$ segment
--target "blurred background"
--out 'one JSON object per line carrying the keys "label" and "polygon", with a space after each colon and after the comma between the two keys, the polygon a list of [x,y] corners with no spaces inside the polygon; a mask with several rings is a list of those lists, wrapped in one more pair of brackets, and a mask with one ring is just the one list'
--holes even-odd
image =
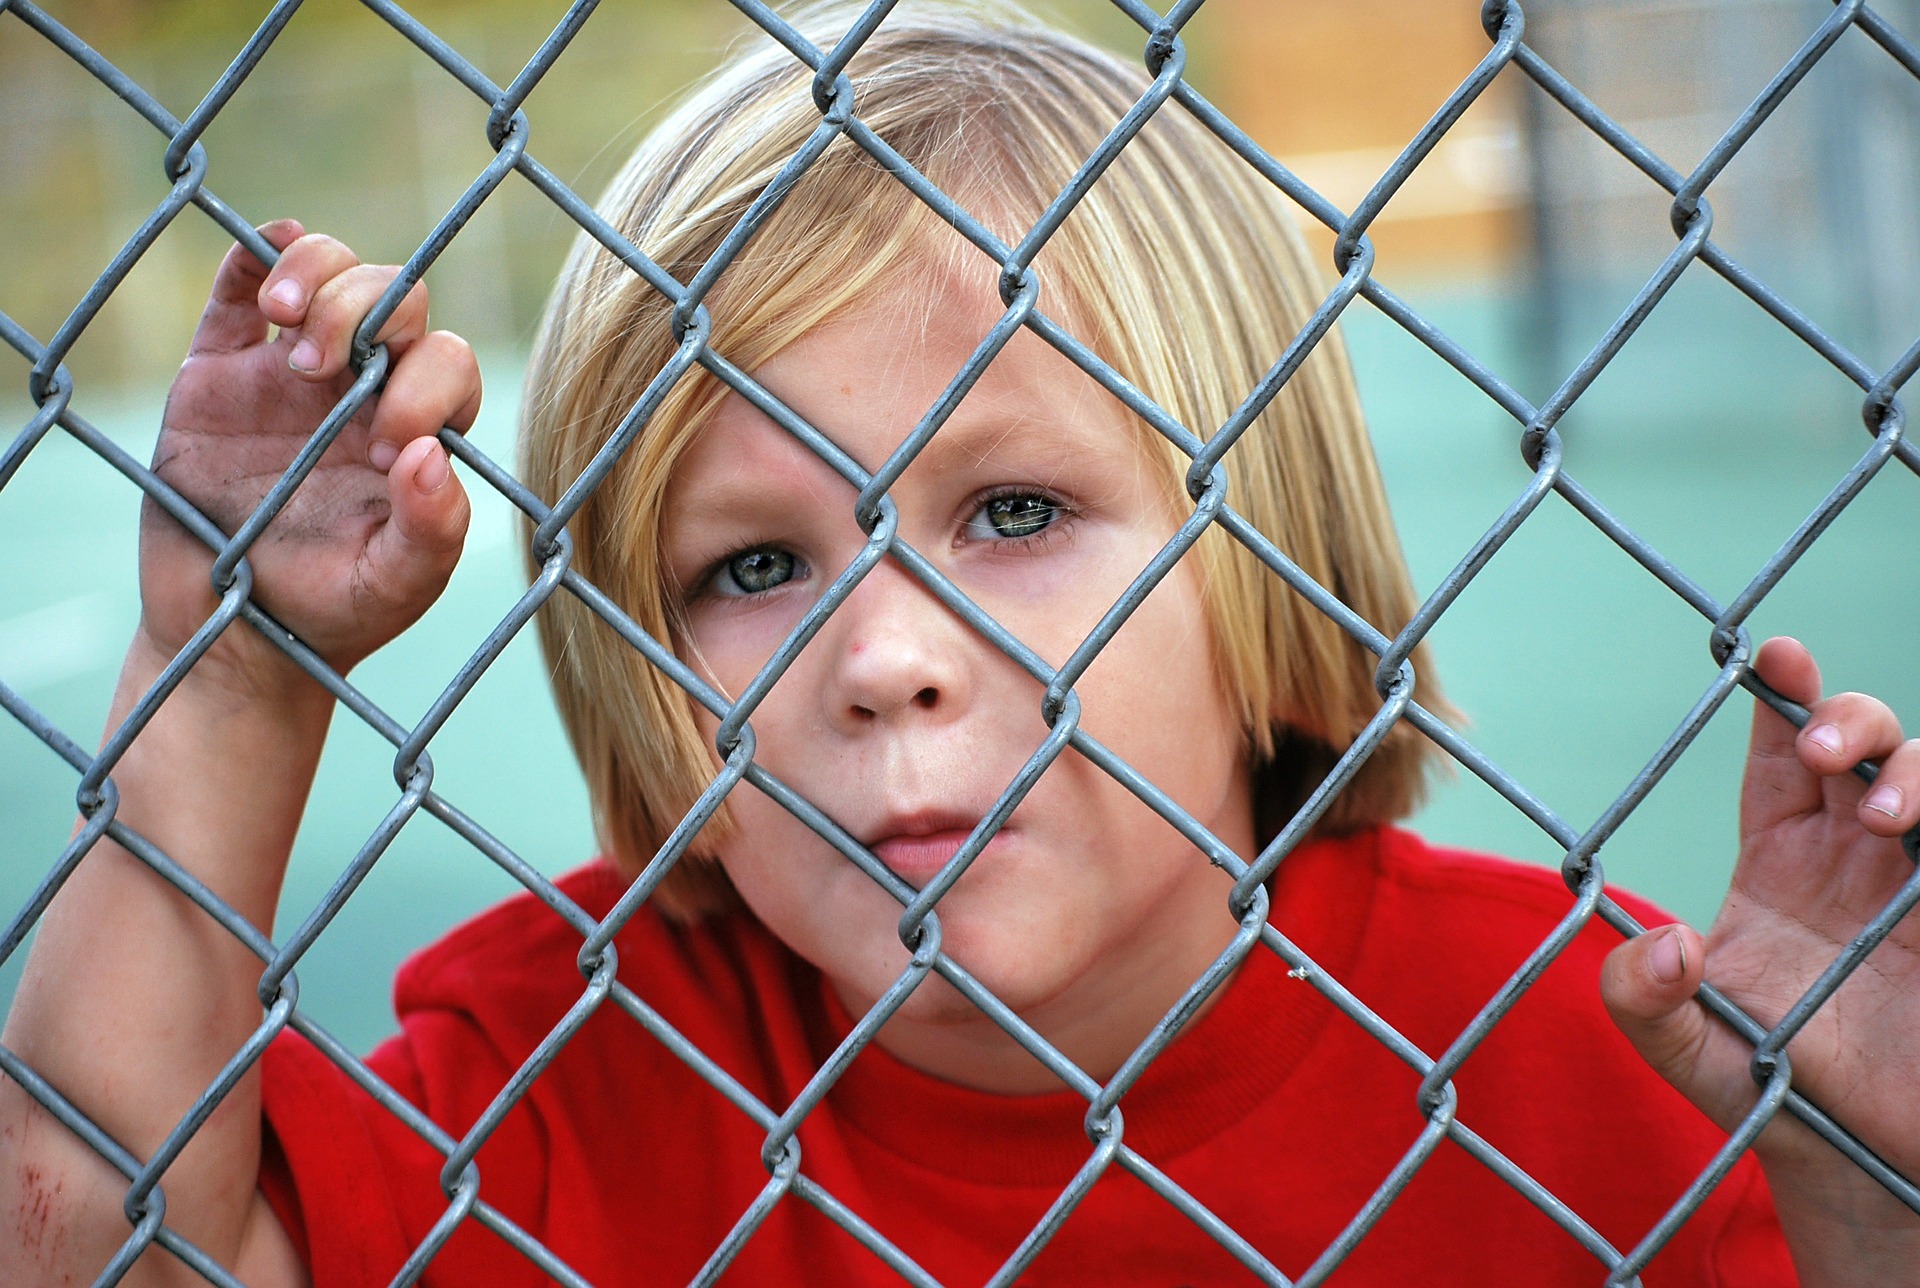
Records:
{"label": "blurred background", "polygon": [[[1696,264],[1562,424],[1569,472],[1723,603],[1732,599],[1865,449],[1857,388],[1722,279]],[[1666,193],[1510,68],[1435,149],[1376,223],[1377,277],[1532,401],[1545,400],[1673,248]],[[1561,501],[1551,496],[1433,632],[1437,664],[1477,744],[1578,830],[1590,826],[1684,716],[1714,675],[1707,624]],[[206,136],[209,187],[255,223],[288,214],[343,237],[368,260],[403,260],[487,162],[486,107],[359,3],[309,0]],[[1882,49],[1849,30],[1710,188],[1716,241],[1876,370],[1886,369],[1920,332],[1920,85]],[[1349,210],[1489,48],[1474,0],[1211,0],[1187,30],[1191,82],[1301,177]],[[45,342],[165,191],[161,136],[26,24],[16,7],[0,23],[0,311]],[[0,677],[83,746],[94,745],[136,609],[134,488],[57,431],[0,492]],[[1527,6],[1529,44],[1679,171],[1690,170],[1832,9],[1822,0],[1537,0]],[[1418,589],[1428,593],[1528,483],[1512,418],[1397,325],[1359,301],[1344,321]],[[1753,618],[1754,634],[1795,633],[1816,647],[1833,687],[1871,689],[1920,724],[1920,482],[1896,462],[1878,476]],[[676,92],[751,33],[745,18],[719,0],[607,0],[528,102],[532,154],[591,198]],[[545,871],[562,871],[593,852],[584,793],[550,707],[531,634],[512,644],[433,745],[439,790]],[[423,814],[414,820],[300,968],[303,1005],[356,1046],[388,1028],[387,984],[403,955],[514,888],[489,862]],[[489,399],[473,437],[497,459],[509,456],[521,363],[573,226],[512,175],[429,273],[438,324],[463,332],[481,352]],[[226,237],[189,209],[139,263],[71,353],[76,409],[143,458]],[[1602,852],[1609,877],[1704,925],[1726,885],[1746,702],[1737,698]],[[263,0],[71,0],[44,8],[184,118],[267,11]],[[524,585],[506,506],[479,498],[474,537],[452,588],[419,627],[355,675],[402,722],[416,721]],[[338,721],[289,877],[282,927],[306,914],[396,798],[389,747],[350,719]],[[20,725],[0,718],[0,918],[25,902],[69,836],[77,775]],[[420,0],[409,9],[501,85],[509,81],[566,9],[555,0]],[[1556,863],[1559,847],[1469,774],[1441,783],[1415,825],[1438,840]],[[1060,1],[1040,13],[1136,58],[1141,31],[1106,5]],[[0,351],[0,436],[16,435],[32,414],[25,359]],[[1920,0],[1883,0],[1879,14],[1920,36]],[[0,968],[0,999],[18,977],[17,957]]]}

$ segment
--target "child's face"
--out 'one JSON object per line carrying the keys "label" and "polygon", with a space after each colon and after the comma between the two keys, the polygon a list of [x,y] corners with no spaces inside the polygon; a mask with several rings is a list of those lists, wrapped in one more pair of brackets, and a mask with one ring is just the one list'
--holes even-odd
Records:
{"label": "child's face", "polygon": [[[1049,770],[938,908],[947,951],[1052,1039],[1089,1065],[1116,1064],[1232,936],[1227,880],[1161,818],[1072,749]],[[760,762],[824,810],[916,888],[932,878],[1044,739],[1041,687],[889,559],[873,567],[752,716]],[[1053,666],[1062,663],[1176,528],[1177,516],[1119,404],[1037,337],[1020,332],[893,489],[901,538],[933,562],[975,602]],[[668,566],[686,598],[687,652],[725,692],[737,695],[862,545],[851,486],[741,398],[730,395],[679,466],[667,495],[664,544]],[[1243,737],[1216,678],[1196,574],[1183,563],[1156,588],[1078,684],[1086,728],[1244,856],[1252,847],[1252,814]],[[812,332],[757,370],[756,378],[869,469],[877,468],[933,402],[1001,312],[986,290],[918,284]],[[782,808],[745,783],[728,798],[738,825],[718,854],[743,899],[774,933],[824,972],[856,1015],[896,979],[908,960],[896,931],[901,905]],[[947,1058],[956,1036],[990,1023],[937,978],[923,985],[881,1036],[894,1054],[965,1082],[1022,1084]],[[1041,1067],[1022,1056],[1015,1066],[1047,1086]]]}

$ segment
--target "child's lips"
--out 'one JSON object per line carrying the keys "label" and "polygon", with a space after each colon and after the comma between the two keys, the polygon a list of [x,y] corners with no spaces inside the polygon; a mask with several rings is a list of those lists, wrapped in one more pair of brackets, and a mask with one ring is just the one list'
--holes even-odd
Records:
{"label": "child's lips", "polygon": [[[960,849],[972,833],[972,827],[951,827],[919,834],[898,834],[882,838],[870,846],[875,855],[898,876],[916,885],[922,885],[935,876]],[[981,856],[1001,846],[1008,830],[1003,827],[989,842]]]}

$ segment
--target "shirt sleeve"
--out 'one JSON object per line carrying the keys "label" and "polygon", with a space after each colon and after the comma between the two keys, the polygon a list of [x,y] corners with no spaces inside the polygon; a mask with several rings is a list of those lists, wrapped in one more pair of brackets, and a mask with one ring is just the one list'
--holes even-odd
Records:
{"label": "shirt sleeve", "polygon": [[[317,1284],[370,1284],[389,1281],[411,1249],[400,1204],[392,1186],[393,1156],[411,1156],[414,1152],[375,1116],[392,1117],[305,1039],[288,1030],[275,1039],[263,1057],[262,1096],[264,1134],[260,1186]],[[408,1080],[405,1053],[383,1050],[375,1054],[389,1083]],[[339,1231],[354,1231],[353,1239],[340,1239]]]}
{"label": "shirt sleeve", "polygon": [[[260,1188],[306,1264],[317,1288],[388,1284],[452,1204],[439,1183],[446,1157],[398,1115],[390,1111],[304,1038],[288,1030],[275,1039],[263,1057],[263,1143]],[[513,1071],[464,1017],[443,1011],[409,1017],[403,1032],[366,1057],[368,1067],[407,1102],[420,1108],[457,1140]],[[483,1199],[516,1220],[538,1219],[544,1188],[540,1138],[524,1109],[515,1109],[479,1153]],[[469,1218],[435,1258],[429,1281],[464,1282],[459,1267],[490,1262],[499,1269],[503,1244]],[[471,1089],[471,1095],[447,1096],[449,1088]]]}

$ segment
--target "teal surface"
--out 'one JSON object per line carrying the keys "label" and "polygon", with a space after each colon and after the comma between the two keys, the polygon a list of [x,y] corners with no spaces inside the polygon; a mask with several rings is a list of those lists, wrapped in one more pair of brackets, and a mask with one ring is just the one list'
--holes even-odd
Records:
{"label": "teal surface", "polygon": [[[1564,425],[1567,469],[1720,601],[1730,600],[1869,445],[1857,416],[1858,394],[1745,302],[1691,277]],[[1714,675],[1708,625],[1557,497],[1550,497],[1433,632],[1438,669],[1475,742],[1578,831],[1590,826],[1701,695]],[[0,675],[86,746],[97,737],[121,649],[134,621],[134,492],[83,448],[57,434],[39,447],[0,498]],[[1397,516],[1419,590],[1427,593],[1528,483],[1513,423],[1429,352],[1358,305],[1348,330]],[[1875,690],[1920,723],[1912,643],[1920,634],[1920,481],[1896,464],[1882,473],[1754,616],[1755,634],[1794,633],[1814,646],[1834,686]],[[543,870],[559,871],[584,859],[593,847],[584,791],[551,709],[531,634],[510,646],[433,744],[437,788]],[[388,1029],[388,983],[405,954],[514,889],[509,879],[430,817],[417,816],[301,965],[302,1004],[352,1044],[365,1047]],[[1609,877],[1700,923],[1711,918],[1731,865],[1738,772],[1749,703],[1737,696],[1602,853]],[[403,723],[416,720],[523,587],[506,506],[482,499],[468,553],[447,594],[415,630],[355,675]],[[396,798],[390,747],[350,719],[338,720],[295,852],[282,917],[283,935],[314,905]],[[75,773],[11,720],[0,720],[0,912],[18,909],[58,854],[72,826]],[[1553,863],[1561,854],[1551,840],[1469,774],[1442,781],[1416,825],[1436,839]],[[1416,302],[1531,396],[1541,396],[1519,311],[1497,296],[1440,293]],[[490,400],[474,437],[494,455],[508,456],[518,357],[498,354],[485,361]],[[77,407],[145,458],[160,394],[104,402],[83,391]],[[30,410],[10,393],[0,425],[20,426]],[[19,962],[0,970],[0,996],[10,995]]]}

